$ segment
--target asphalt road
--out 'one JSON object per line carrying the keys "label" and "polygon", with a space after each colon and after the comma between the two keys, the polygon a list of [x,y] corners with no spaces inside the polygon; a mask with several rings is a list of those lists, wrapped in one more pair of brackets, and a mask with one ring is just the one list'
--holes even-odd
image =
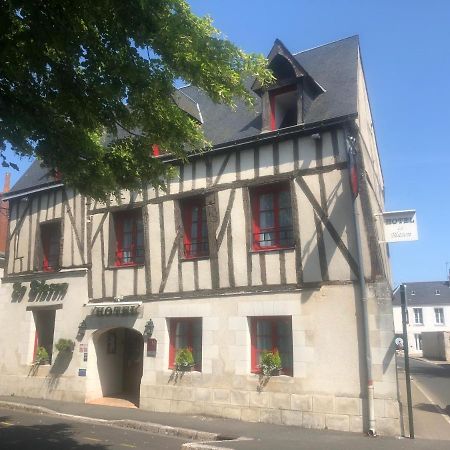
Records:
{"label": "asphalt road", "polygon": [[179,450],[186,440],[175,437],[159,435],[145,432],[107,426],[78,422],[63,418],[0,408],[0,450],[7,450],[116,450],[137,449],[166,450]]}
{"label": "asphalt road", "polygon": [[[445,411],[450,415],[450,364],[436,365],[431,363],[425,362],[410,358],[410,369],[412,379],[416,381],[440,408]],[[400,368],[404,369],[404,362],[403,357],[398,357],[398,363]]]}

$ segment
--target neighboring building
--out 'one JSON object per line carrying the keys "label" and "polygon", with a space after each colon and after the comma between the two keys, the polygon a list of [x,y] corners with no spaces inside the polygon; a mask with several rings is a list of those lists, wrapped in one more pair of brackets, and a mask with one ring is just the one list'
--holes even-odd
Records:
{"label": "neighboring building", "polygon": [[2,192],[0,192],[0,277],[4,276],[3,275],[3,271],[5,264],[5,255],[7,238],[8,222],[9,206],[8,201],[2,201],[4,195],[8,193],[10,188],[10,174],[6,172],[4,180],[4,184]]}
{"label": "neighboring building", "polygon": [[[408,323],[407,328],[409,348],[411,353],[422,354],[422,333],[434,331],[450,331],[450,289],[448,281],[431,281],[429,282],[415,282],[407,283]],[[395,290],[393,303],[395,334],[400,337],[403,334],[402,325],[400,289]]]}
{"label": "neighboring building", "polygon": [[[352,37],[293,55],[277,40],[268,58],[278,81],[269,88],[262,88],[257,81],[250,85],[258,102],[255,112],[240,104],[235,111],[213,103],[202,91],[190,86],[177,91],[186,112],[202,123],[207,138],[214,143],[212,150],[191,157],[188,164],[179,165],[179,177],[169,180],[166,192],[144,186],[142,192],[125,192],[102,203],[86,198],[48,176],[36,161],[9,193],[10,219],[6,282],[10,297],[1,300],[4,318],[0,333],[0,393],[88,401],[109,396],[128,398],[146,410],[208,414],[247,420],[355,431],[367,430],[368,404],[364,338],[355,220],[360,230],[367,288],[368,317],[377,431],[382,434],[400,434],[399,425],[389,262],[377,215],[384,209],[384,188],[357,37]],[[282,373],[265,381],[257,373],[262,351],[278,349],[282,360]],[[355,219],[348,156],[349,146],[355,147],[360,177]],[[181,374],[173,370],[178,349],[191,348],[195,362],[192,372]],[[36,348],[45,346],[53,363],[29,374]],[[54,345],[60,338],[77,340],[72,356],[55,352]],[[170,154],[156,157],[170,161]]]}

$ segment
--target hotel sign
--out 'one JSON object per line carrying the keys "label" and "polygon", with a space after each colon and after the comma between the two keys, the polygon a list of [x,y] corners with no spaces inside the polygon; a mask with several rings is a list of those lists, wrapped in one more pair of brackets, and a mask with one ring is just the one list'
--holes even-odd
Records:
{"label": "hotel sign", "polygon": [[116,302],[90,303],[83,305],[87,307],[92,307],[91,314],[98,317],[131,316],[135,316],[139,314],[141,309],[142,302],[135,302],[132,301],[128,302]]}
{"label": "hotel sign", "polygon": [[384,225],[384,242],[390,242],[413,241],[418,240],[418,236],[416,216],[416,210],[406,210],[404,211],[385,212],[382,214]]}

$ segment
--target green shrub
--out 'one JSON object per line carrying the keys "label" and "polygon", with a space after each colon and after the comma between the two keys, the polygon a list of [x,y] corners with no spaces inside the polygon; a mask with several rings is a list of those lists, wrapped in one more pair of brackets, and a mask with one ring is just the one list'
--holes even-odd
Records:
{"label": "green shrub", "polygon": [[182,371],[184,370],[188,370],[194,366],[195,364],[194,358],[192,352],[190,348],[182,348],[177,351],[175,359],[175,366],[176,370]]}
{"label": "green shrub", "polygon": [[281,358],[277,349],[273,351],[266,351],[262,352],[261,356],[260,369],[263,375],[268,376],[277,375],[282,368]]}
{"label": "green shrub", "polygon": [[60,338],[56,344],[55,346],[59,353],[60,352],[72,352],[74,348],[74,342],[70,339],[68,339]]}
{"label": "green shrub", "polygon": [[47,351],[44,347],[38,347],[36,351],[36,353],[34,363],[37,364],[44,364],[49,363],[49,355]]}

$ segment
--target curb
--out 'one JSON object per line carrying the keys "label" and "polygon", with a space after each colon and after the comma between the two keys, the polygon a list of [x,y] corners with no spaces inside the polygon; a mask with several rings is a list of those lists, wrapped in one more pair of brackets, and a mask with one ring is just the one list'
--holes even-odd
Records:
{"label": "curb", "polygon": [[233,450],[232,448],[226,447],[219,447],[207,444],[197,443],[184,443],[186,444],[182,444],[181,449],[188,450]]}
{"label": "curb", "polygon": [[[40,406],[4,401],[0,401],[0,407],[16,410],[69,418],[82,422],[92,423],[144,431],[170,436],[174,436],[189,439],[203,441],[216,441],[220,440],[220,434],[195,430],[186,428],[169,426],[148,422],[143,422],[132,420],[123,419],[117,420],[108,420],[104,419],[73,415],[59,412]],[[217,449],[220,447],[213,447],[202,444],[192,443],[194,445],[202,445],[201,449]],[[196,447],[184,447],[193,450]]]}

